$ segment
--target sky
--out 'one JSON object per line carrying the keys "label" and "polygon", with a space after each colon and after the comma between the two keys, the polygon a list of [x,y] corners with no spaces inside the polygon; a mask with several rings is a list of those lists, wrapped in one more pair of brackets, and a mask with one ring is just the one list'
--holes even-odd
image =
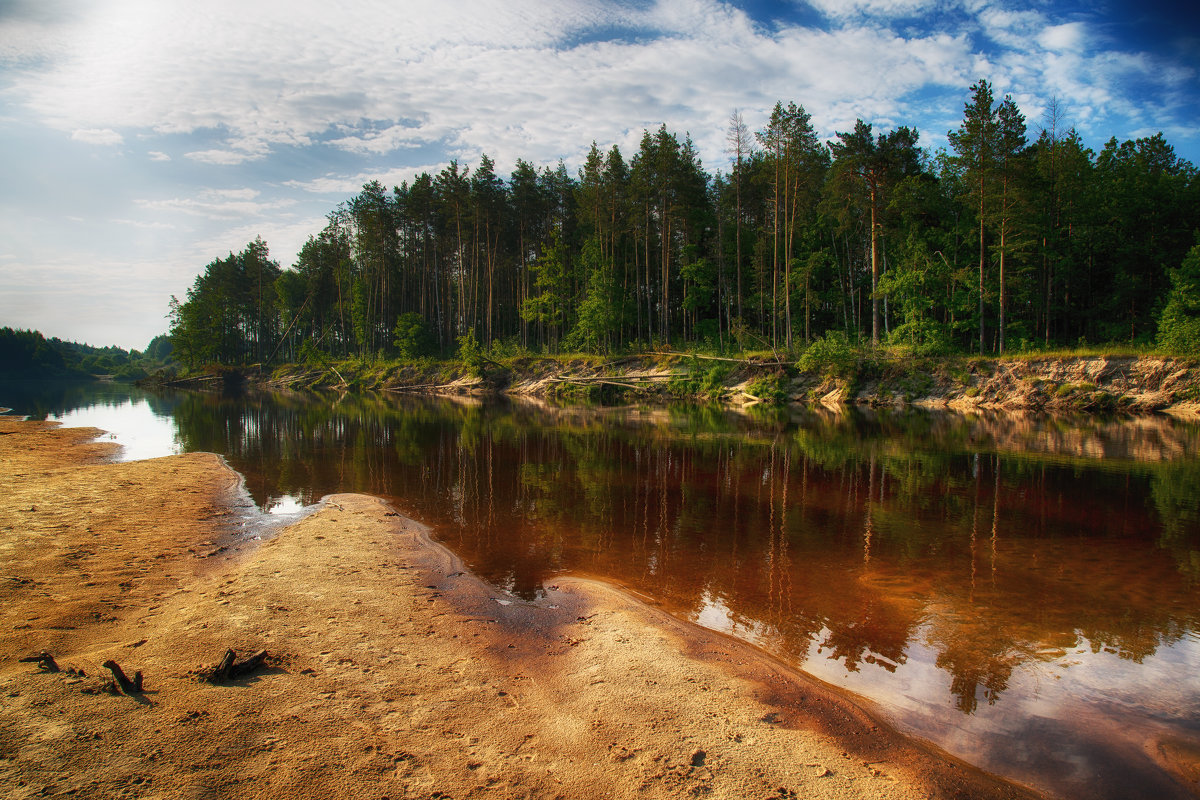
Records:
{"label": "sky", "polygon": [[691,136],[709,172],[729,169],[724,137],[732,111],[739,110],[751,131],[760,130],[776,101],[802,104],[822,137],[830,139],[862,118],[880,131],[915,125],[931,152],[945,146],[977,79],[989,79],[998,98],[1011,93],[1036,135],[1056,101],[1062,128],[1075,127],[1089,147],[1163,132],[1180,156],[1200,165],[1200,5],[1166,0],[574,0],[203,0],[0,0],[0,324],[100,346],[141,349],[166,329],[169,298],[182,297],[204,266],[262,236],[280,265],[290,267],[303,241],[323,228],[327,214],[373,179],[393,187],[425,170],[435,174],[453,158],[470,167],[486,152],[505,177],[519,158],[552,167],[561,159],[574,172],[593,141],[632,156],[644,130],[660,126]]}

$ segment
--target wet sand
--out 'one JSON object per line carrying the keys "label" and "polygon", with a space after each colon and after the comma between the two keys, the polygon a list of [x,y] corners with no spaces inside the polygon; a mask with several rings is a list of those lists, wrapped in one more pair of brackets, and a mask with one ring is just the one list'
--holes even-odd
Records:
{"label": "wet sand", "polygon": [[[97,432],[0,417],[0,792],[4,797],[147,798],[633,798],[1015,798],[1036,796],[892,732],[843,694],[790,670],[753,648],[674,619],[607,585],[579,579],[561,579],[537,605],[506,595],[474,578],[422,528],[376,499],[359,495],[331,495],[316,512],[257,541],[234,537],[239,478],[214,454],[192,454],[130,463],[108,463],[115,446],[91,442]],[[202,680],[229,648],[241,655],[268,650],[267,668],[219,685]],[[142,693],[114,694],[105,691],[108,658],[145,677]],[[19,658],[42,651],[51,653],[62,671],[49,673]]]}

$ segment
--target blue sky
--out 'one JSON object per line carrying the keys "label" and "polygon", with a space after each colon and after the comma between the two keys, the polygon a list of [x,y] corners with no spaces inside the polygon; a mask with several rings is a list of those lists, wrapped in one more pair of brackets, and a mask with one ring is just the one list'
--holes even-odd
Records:
{"label": "blue sky", "polygon": [[664,123],[673,131],[690,133],[710,171],[727,168],[723,134],[734,108],[757,130],[777,100],[804,105],[822,136],[831,137],[860,117],[880,128],[916,125],[923,145],[936,150],[959,123],[971,83],[987,77],[999,96],[1011,92],[1036,134],[1052,97],[1089,146],[1164,132],[1181,156],[1200,165],[1200,10],[1180,11],[1162,0],[1086,2],[1023,0],[680,0],[604,2],[597,0],[420,0],[331,3],[324,0],[0,0],[0,325],[38,329],[50,336],[140,349],[165,328],[168,296],[183,294],[204,265],[262,235],[280,264],[289,266],[306,237],[319,231],[328,212],[372,178],[391,186],[456,158],[471,166],[486,152],[505,175],[518,158],[575,168],[593,140],[632,155],[643,130]]}

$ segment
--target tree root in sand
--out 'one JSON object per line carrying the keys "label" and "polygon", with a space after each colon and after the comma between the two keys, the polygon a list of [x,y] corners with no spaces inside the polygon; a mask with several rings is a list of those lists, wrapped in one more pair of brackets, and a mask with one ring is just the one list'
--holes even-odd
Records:
{"label": "tree root in sand", "polygon": [[237,662],[235,650],[227,649],[221,661],[206,678],[211,683],[220,683],[246,675],[264,666],[268,655],[266,650],[260,650],[242,661]]}
{"label": "tree root in sand", "polygon": [[104,662],[102,666],[108,669],[112,674],[116,684],[124,694],[129,695],[137,694],[142,692],[143,682],[143,676],[141,671],[136,671],[132,680],[127,677],[121,667],[115,661],[110,659]]}
{"label": "tree root in sand", "polygon": [[39,653],[19,659],[20,663],[34,663],[38,664],[40,671],[45,672],[54,673],[59,672],[59,667],[52,655],[44,651]]}

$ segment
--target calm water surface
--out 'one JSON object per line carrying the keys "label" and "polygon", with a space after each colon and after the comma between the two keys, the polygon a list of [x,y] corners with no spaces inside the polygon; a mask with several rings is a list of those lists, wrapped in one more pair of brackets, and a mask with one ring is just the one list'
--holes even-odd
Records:
{"label": "calm water surface", "polygon": [[375,493],[427,524],[482,577],[522,598],[535,599],[558,574],[595,575],[637,591],[679,616],[747,640],[824,680],[861,695],[897,726],[989,770],[1067,797],[1176,797],[1190,794],[1160,766],[1164,758],[1197,770],[1200,755],[1200,427],[1167,419],[1067,420],[1035,416],[969,416],[922,412],[771,412],[748,417],[718,410],[565,410],[502,402],[480,404],[402,397],[151,395],[119,386],[0,388],[0,403],[22,413],[110,430],[132,459],[200,449],[220,453],[244,476],[253,499],[266,511],[292,511],[336,490]]}

